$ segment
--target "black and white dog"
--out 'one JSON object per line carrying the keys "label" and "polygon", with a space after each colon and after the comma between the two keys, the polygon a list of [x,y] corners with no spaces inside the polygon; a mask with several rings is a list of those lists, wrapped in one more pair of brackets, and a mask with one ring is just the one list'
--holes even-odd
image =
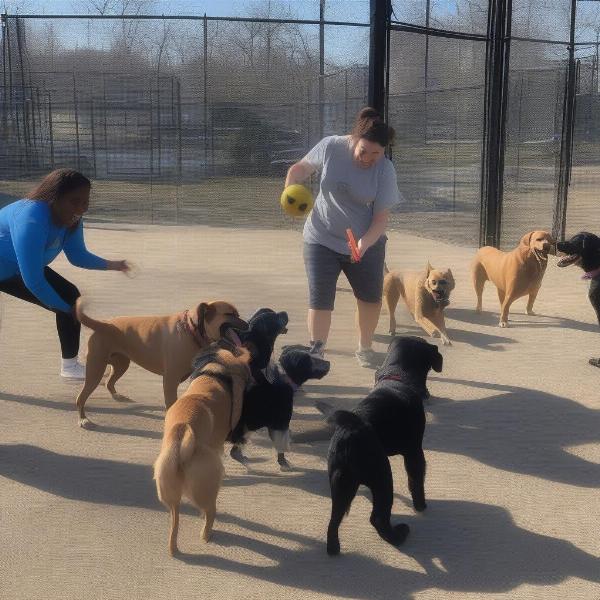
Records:
{"label": "black and white dog", "polygon": [[[590,281],[588,297],[595,311],[600,326],[600,237],[588,232],[581,232],[566,241],[557,243],[557,250],[566,256],[560,258],[557,264],[560,267],[566,267],[572,265],[577,265],[585,271],[583,278]],[[594,366],[600,367],[600,358],[591,358],[588,362]]]}
{"label": "black and white dog", "polygon": [[393,500],[393,480],[389,456],[403,454],[409,489],[415,510],[422,511],[426,508],[424,485],[426,463],[422,447],[425,424],[424,400],[427,396],[426,383],[430,368],[441,373],[443,359],[437,347],[417,337],[398,337],[391,342],[383,365],[375,372],[375,386],[369,394],[353,411],[337,410],[328,419],[335,427],[328,452],[328,472],[331,490],[332,508],[327,535],[327,553],[333,556],[340,553],[340,545],[338,531],[343,517],[348,511],[360,485],[368,487],[372,494],[373,507],[370,522],[385,541],[395,545],[401,544],[410,530],[406,524],[391,525],[390,519]]}
{"label": "black and white dog", "polygon": [[251,353],[250,367],[254,378],[260,378],[262,372],[269,364],[277,337],[281,334],[287,333],[288,315],[285,311],[276,312],[269,308],[261,308],[254,313],[247,321],[248,325],[248,329],[239,335],[242,345],[246,347]]}
{"label": "black and white dog", "polygon": [[329,362],[311,354],[301,347],[288,346],[283,349],[278,361],[269,364],[264,375],[258,375],[245,391],[241,418],[229,437],[233,445],[230,456],[247,467],[247,460],[242,451],[242,445],[246,443],[249,433],[267,426],[272,443],[278,454],[277,460],[282,471],[291,469],[284,453],[289,450],[290,438],[289,427],[293,410],[294,394],[299,387],[309,379],[321,379],[329,372],[330,366]]}

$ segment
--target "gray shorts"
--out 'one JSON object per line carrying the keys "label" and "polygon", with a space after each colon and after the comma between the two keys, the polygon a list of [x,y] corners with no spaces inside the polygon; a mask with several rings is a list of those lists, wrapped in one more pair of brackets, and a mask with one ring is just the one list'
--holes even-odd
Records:
{"label": "gray shorts", "polygon": [[369,248],[358,263],[352,263],[349,255],[340,254],[320,244],[304,243],[304,260],[309,286],[309,305],[311,309],[320,310],[333,310],[336,292],[337,281],[341,271],[345,274],[356,298],[364,302],[377,303],[381,301],[383,285],[386,237],[382,236],[373,246]]}

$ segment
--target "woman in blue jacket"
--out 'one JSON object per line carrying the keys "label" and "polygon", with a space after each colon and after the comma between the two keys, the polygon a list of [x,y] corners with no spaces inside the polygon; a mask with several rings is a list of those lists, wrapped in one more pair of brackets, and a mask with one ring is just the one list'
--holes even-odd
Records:
{"label": "woman in blue jacket", "polygon": [[78,362],[78,358],[81,326],[75,317],[74,308],[76,300],[80,295],[78,288],[47,266],[64,250],[66,257],[73,265],[88,269],[126,271],[130,268],[125,260],[109,261],[90,253],[84,243],[82,216],[88,211],[91,182],[82,174],[70,169],[59,169],[48,174],[26,199],[15,201],[0,210],[0,291],[43,307],[56,313],[56,323],[62,354],[61,376],[66,379],[80,380],[85,378],[85,367]]}

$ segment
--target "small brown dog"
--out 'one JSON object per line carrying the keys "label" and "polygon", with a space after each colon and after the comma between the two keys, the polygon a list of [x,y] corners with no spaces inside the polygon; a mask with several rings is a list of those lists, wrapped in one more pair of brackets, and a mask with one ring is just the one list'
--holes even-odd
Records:
{"label": "small brown dog", "polygon": [[86,417],[84,407],[88,398],[100,383],[109,364],[113,367],[106,386],[115,400],[127,399],[116,392],[115,383],[127,371],[131,360],[148,371],[163,376],[164,399],[167,409],[176,401],[178,385],[188,377],[192,370],[191,365],[193,359],[200,349],[226,335],[231,338],[236,337],[235,330],[242,331],[248,328],[247,323],[240,318],[237,309],[229,302],[217,301],[199,304],[196,308],[180,313],[162,316],[119,317],[104,321],[94,319],[85,314],[80,299],[76,303],[76,316],[82,324],[93,330],[88,342],[85,383],[77,399],[80,426],[89,429],[95,425]]}
{"label": "small brown dog", "polygon": [[154,476],[160,501],[170,510],[171,524],[168,547],[171,555],[176,554],[180,504],[182,496],[186,496],[194,506],[205,513],[205,523],[202,536],[205,541],[209,541],[216,513],[216,501],[224,473],[221,457],[226,439],[241,417],[244,389],[251,375],[249,364],[251,356],[246,348],[222,349],[219,341],[199,355],[194,365],[193,379],[188,389],[169,409],[166,414],[163,439],[160,453],[154,465]]}
{"label": "small brown dog", "polygon": [[542,282],[546,268],[549,254],[556,254],[556,243],[548,232],[539,230],[527,233],[522,237],[518,246],[510,252],[503,252],[493,247],[487,246],[479,249],[472,264],[472,278],[477,298],[477,312],[482,312],[482,296],[485,282],[489,280],[496,286],[501,307],[499,327],[507,327],[509,310],[513,302],[519,298],[528,295],[527,314],[534,315],[533,306]]}
{"label": "small brown dog", "polygon": [[444,309],[449,303],[450,294],[456,285],[451,270],[436,270],[428,263],[425,271],[417,272],[412,271],[404,272],[395,271],[389,272],[386,266],[386,273],[384,281],[383,297],[388,310],[390,319],[389,330],[391,334],[395,336],[396,326],[395,311],[399,298],[401,297],[417,323],[432,337],[440,337],[444,345],[452,345],[445,327]]}

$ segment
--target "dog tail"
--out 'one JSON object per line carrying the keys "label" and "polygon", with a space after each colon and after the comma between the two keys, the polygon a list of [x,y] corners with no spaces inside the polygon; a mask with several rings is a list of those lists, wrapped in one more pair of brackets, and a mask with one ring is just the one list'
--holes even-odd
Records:
{"label": "dog tail", "polygon": [[154,464],[154,476],[160,501],[167,506],[175,505],[181,496],[182,481],[181,474],[182,467],[192,459],[195,449],[195,436],[194,432],[189,424],[179,423],[174,426],[167,434],[159,455]]}
{"label": "dog tail", "polygon": [[166,433],[160,453],[154,464],[154,479],[158,482],[164,477],[173,477],[188,465],[197,454],[205,450],[211,437],[214,425],[214,418],[211,411],[202,406],[205,412],[205,418],[200,419],[195,432],[189,423],[175,423]]}
{"label": "dog tail", "polygon": [[166,434],[166,438],[158,457],[154,464],[154,479],[158,480],[165,475],[173,474],[182,466],[192,458],[195,446],[195,435],[193,430],[189,424],[183,423],[179,423],[172,427],[170,431]]}
{"label": "dog tail", "polygon": [[366,427],[365,422],[356,414],[346,410],[338,410],[329,416],[327,420],[330,424],[338,426],[348,430],[353,430],[355,431],[360,430]]}
{"label": "dog tail", "polygon": [[84,311],[84,301],[81,297],[77,299],[75,307],[75,313],[78,321],[83,325],[95,331],[101,329],[108,328],[112,328],[111,325],[103,321],[95,319],[87,315]]}

